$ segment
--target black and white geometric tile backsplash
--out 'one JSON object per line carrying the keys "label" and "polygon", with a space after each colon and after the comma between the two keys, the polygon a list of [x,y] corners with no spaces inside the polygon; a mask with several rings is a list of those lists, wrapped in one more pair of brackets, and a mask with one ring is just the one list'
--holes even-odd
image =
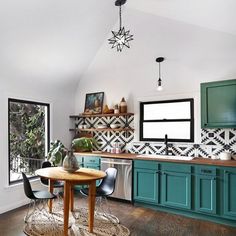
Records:
{"label": "black and white geometric tile backsplash", "polygon": [[[169,144],[169,149],[172,153],[174,155],[192,156],[205,157],[214,155],[218,156],[221,152],[225,151],[229,151],[234,155],[236,155],[236,129],[201,129],[201,144]],[[132,153],[149,154],[165,154],[165,145],[162,143],[153,143],[135,142],[129,146],[128,151]]]}
{"label": "black and white geometric tile backsplash", "polygon": [[[96,150],[107,151],[109,152],[113,146],[118,142],[121,146],[122,151],[126,151],[126,148],[130,142],[131,144],[134,138],[134,134],[133,130],[129,130],[117,131],[109,130],[101,131],[95,130],[97,131],[93,131],[93,136],[97,142],[97,144],[95,147]],[[79,118],[76,122],[76,127],[77,129],[79,125],[85,125],[89,128],[96,128],[100,125],[104,125],[109,128],[111,124],[115,124],[117,125],[121,128],[133,129],[134,123],[134,116],[132,115],[127,115],[129,116],[107,117],[93,117]]]}
{"label": "black and white geometric tile backsplash", "polygon": [[[236,155],[236,129],[201,129],[201,144],[194,144],[190,143],[186,144],[169,144],[168,149],[173,155],[194,156],[204,157],[214,155],[218,155],[224,151],[230,151],[234,155]],[[149,142],[133,142],[134,136],[134,131],[94,131],[93,134],[98,144],[95,149],[103,151],[110,151],[112,147],[115,143],[119,143],[123,145],[121,150],[132,153],[147,154],[165,154],[165,146],[163,143]],[[86,124],[90,128],[95,128],[99,125],[105,125],[108,127],[112,124],[116,124],[120,127],[133,128],[134,126],[134,116],[120,116],[116,117],[99,117],[79,118],[76,122],[76,128],[81,124]]]}

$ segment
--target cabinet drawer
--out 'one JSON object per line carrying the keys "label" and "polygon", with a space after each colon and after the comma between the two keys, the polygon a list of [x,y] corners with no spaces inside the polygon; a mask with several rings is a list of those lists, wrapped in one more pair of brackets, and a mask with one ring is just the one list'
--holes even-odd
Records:
{"label": "cabinet drawer", "polygon": [[162,171],[178,172],[185,173],[191,173],[191,165],[181,164],[167,163],[163,163],[162,166]]}
{"label": "cabinet drawer", "polygon": [[92,156],[93,157],[85,156],[84,159],[84,164],[89,164],[100,165],[100,157]]}
{"label": "cabinet drawer", "polygon": [[78,163],[81,164],[83,163],[83,156],[76,154],[74,154]]}
{"label": "cabinet drawer", "polygon": [[134,168],[140,168],[145,169],[158,170],[159,163],[155,161],[151,161],[147,160],[148,161],[142,160],[135,160],[134,163]]}
{"label": "cabinet drawer", "polygon": [[215,167],[205,166],[198,166],[197,165],[196,170],[197,175],[204,175],[208,176],[206,175],[216,176],[216,169]]}

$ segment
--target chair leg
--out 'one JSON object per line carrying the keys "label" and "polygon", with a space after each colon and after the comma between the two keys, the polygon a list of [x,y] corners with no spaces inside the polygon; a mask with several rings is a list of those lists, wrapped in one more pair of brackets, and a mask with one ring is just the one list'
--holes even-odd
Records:
{"label": "chair leg", "polygon": [[96,214],[98,215],[102,214],[104,217],[108,219],[111,223],[115,224],[119,223],[119,219],[117,217],[113,217],[111,213],[111,212],[108,200],[107,201],[107,197],[103,196],[104,197],[98,197],[96,203],[96,207],[97,205],[95,212],[95,216]]}
{"label": "chair leg", "polygon": [[[35,210],[35,201],[33,200],[32,199],[28,205],[27,213],[25,217],[24,218],[24,222],[27,223],[28,222],[30,217],[34,214]],[[31,209],[31,213],[30,211]]]}

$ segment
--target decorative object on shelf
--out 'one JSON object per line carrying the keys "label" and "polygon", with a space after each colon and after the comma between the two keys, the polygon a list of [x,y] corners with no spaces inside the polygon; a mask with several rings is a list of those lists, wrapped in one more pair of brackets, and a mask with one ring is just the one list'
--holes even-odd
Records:
{"label": "decorative object on shelf", "polygon": [[119,105],[117,103],[114,108],[114,114],[119,114]]}
{"label": "decorative object on shelf", "polygon": [[107,125],[99,124],[97,126],[98,129],[106,129],[107,127]]}
{"label": "decorative object on shelf", "polygon": [[110,124],[110,128],[114,129],[119,128],[119,125],[117,124]]}
{"label": "decorative object on shelf", "polygon": [[49,151],[47,155],[47,160],[51,162],[53,165],[54,166],[61,166],[63,160],[66,155],[67,151],[67,149],[64,145],[60,140],[50,141],[50,147]]}
{"label": "decorative object on shelf", "polygon": [[64,159],[63,162],[63,169],[68,172],[74,172],[79,169],[79,163],[78,163],[76,158],[73,153],[73,151],[69,151],[68,149],[67,154]]}
{"label": "decorative object on shelf", "polygon": [[161,76],[161,67],[160,63],[163,62],[164,61],[164,57],[158,57],[157,59],[156,57],[156,62],[158,62],[159,64],[159,77],[157,85],[157,89],[158,91],[162,91],[163,90]]}
{"label": "decorative object on shelf", "polygon": [[130,34],[130,30],[127,31],[126,32],[124,27],[122,27],[121,9],[121,6],[126,3],[126,0],[116,0],[115,3],[115,5],[119,7],[119,21],[120,25],[119,26],[119,30],[118,32],[114,31],[111,31],[113,35],[109,40],[108,38],[109,44],[112,44],[112,49],[116,47],[117,51],[120,53],[125,45],[127,48],[130,48],[129,44],[130,43],[128,42],[133,40],[133,35]]}
{"label": "decorative object on shelf", "polygon": [[105,106],[103,110],[103,114],[113,114],[114,113],[114,109],[109,109],[108,105],[105,105]]}
{"label": "decorative object on shelf", "polygon": [[231,153],[227,151],[220,153],[219,157],[221,161],[222,160],[231,160]]}
{"label": "decorative object on shelf", "polygon": [[86,95],[85,105],[84,114],[100,114],[102,113],[103,103],[104,96],[104,92],[98,92],[96,93],[92,93],[86,94]]}
{"label": "decorative object on shelf", "polygon": [[83,152],[92,151],[94,143],[95,145],[96,143],[96,142],[94,138],[82,137],[81,138],[77,138],[72,140],[72,149],[77,152]]}
{"label": "decorative object on shelf", "polygon": [[125,97],[123,97],[120,103],[120,107],[119,105],[120,109],[119,108],[120,112],[121,113],[127,113],[127,104],[124,98]]}

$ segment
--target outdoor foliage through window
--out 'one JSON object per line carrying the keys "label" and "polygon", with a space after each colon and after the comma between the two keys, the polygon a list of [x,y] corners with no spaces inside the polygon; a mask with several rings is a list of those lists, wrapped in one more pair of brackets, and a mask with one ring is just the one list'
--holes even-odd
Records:
{"label": "outdoor foliage through window", "polygon": [[25,172],[29,176],[34,176],[34,171],[42,166],[41,164],[45,157],[48,147],[48,127],[49,105],[41,103],[25,101],[13,99],[9,99],[9,152],[10,166],[9,164],[10,171],[9,182],[11,183],[22,179],[21,172]]}

